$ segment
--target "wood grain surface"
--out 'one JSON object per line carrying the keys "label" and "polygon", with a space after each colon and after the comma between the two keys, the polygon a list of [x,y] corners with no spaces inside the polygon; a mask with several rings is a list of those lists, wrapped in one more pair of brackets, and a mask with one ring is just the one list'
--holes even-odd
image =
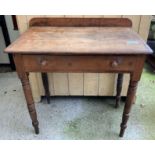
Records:
{"label": "wood grain surface", "polygon": [[36,17],[38,18],[32,18],[29,23],[29,25],[30,27],[35,26],[48,26],[65,27],[63,26],[70,27],[96,27],[94,26],[100,27],[98,26],[105,27],[131,27],[132,25],[132,23],[130,19],[126,18],[94,18],[96,17],[90,18],[83,18],[79,17],[75,18],[76,17],[56,18],[52,18],[46,17],[40,18]]}
{"label": "wood grain surface", "polygon": [[147,45],[139,36],[136,32],[129,28],[115,27],[32,27],[27,31],[12,44],[9,47],[5,49],[5,52],[10,53],[37,53],[48,54],[46,53],[55,54],[110,54],[145,54],[153,52]]}

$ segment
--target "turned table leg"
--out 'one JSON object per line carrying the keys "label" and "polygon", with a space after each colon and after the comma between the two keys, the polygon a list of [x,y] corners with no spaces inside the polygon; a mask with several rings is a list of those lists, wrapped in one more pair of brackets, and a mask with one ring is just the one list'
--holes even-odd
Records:
{"label": "turned table leg", "polygon": [[128,89],[127,98],[124,108],[122,119],[121,128],[119,136],[122,137],[123,137],[125,130],[127,126],[127,121],[128,121],[131,108],[132,107],[136,92],[138,81],[134,81],[130,80],[129,88]]}
{"label": "turned table leg", "polygon": [[121,96],[122,87],[123,79],[123,75],[124,74],[120,73],[118,75],[117,81],[116,94],[116,99],[115,108],[118,108]]}
{"label": "turned table leg", "polygon": [[47,73],[41,73],[42,77],[43,85],[45,91],[45,95],[47,100],[48,105],[50,102],[50,95],[49,86],[48,77]]}
{"label": "turned table leg", "polygon": [[20,77],[22,84],[23,89],[25,96],[27,104],[28,109],[32,122],[33,127],[34,127],[36,135],[37,134],[39,134],[39,126],[38,128],[39,123],[37,119],[37,115],[34,102],[33,99],[30,85],[29,83],[28,74],[24,73],[22,73]]}

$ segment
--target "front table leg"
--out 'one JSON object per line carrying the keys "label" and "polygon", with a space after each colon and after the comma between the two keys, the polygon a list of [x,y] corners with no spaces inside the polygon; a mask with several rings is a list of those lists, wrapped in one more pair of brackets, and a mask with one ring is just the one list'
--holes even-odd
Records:
{"label": "front table leg", "polygon": [[130,111],[135,97],[137,87],[138,81],[134,81],[130,80],[129,88],[128,89],[127,98],[124,108],[122,119],[121,128],[119,136],[122,137],[123,137],[125,130],[127,126],[127,122],[129,118]]}
{"label": "front table leg", "polygon": [[29,82],[28,74],[24,73],[23,72],[20,78],[22,83],[22,85],[25,96],[27,104],[28,109],[32,122],[33,127],[34,127],[36,135],[37,134],[39,134],[39,126],[38,128],[39,123],[37,119],[37,116],[34,102],[33,100],[31,88]]}

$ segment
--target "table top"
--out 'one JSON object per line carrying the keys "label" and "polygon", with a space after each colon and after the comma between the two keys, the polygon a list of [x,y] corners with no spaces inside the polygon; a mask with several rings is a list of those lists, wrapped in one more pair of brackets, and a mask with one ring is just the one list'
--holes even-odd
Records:
{"label": "table top", "polygon": [[30,28],[23,34],[13,43],[5,49],[5,52],[10,53],[33,54],[53,54],[60,55],[75,54],[104,54],[149,54],[153,52],[141,37],[135,32],[131,28],[117,27],[36,27],[38,26]]}

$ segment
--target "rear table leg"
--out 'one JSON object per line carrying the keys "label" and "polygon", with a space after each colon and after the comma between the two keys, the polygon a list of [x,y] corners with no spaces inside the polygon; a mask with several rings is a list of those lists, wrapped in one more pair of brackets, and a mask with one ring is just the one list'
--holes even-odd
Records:
{"label": "rear table leg", "polygon": [[45,92],[45,94],[47,101],[48,105],[50,102],[50,95],[49,86],[48,77],[47,73],[41,73],[42,77],[43,84]]}
{"label": "rear table leg", "polygon": [[122,87],[123,79],[123,74],[121,73],[118,74],[117,82],[117,86],[116,90],[117,88],[116,93],[116,99],[115,108],[118,108],[121,96]]}

